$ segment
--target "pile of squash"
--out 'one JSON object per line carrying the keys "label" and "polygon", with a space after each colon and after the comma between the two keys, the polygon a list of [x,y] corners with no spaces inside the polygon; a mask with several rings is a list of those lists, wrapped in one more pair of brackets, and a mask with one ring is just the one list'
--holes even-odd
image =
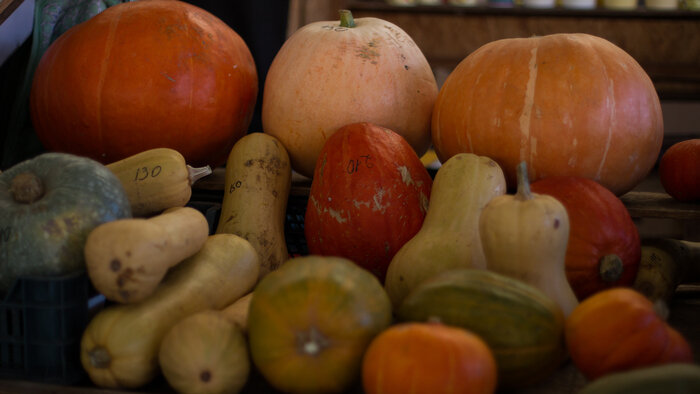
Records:
{"label": "pile of squash", "polygon": [[[659,157],[664,128],[658,97],[646,73],[628,54],[606,40],[581,33],[492,41],[465,58],[439,89],[421,49],[398,26],[376,18],[355,19],[341,11],[341,20],[308,24],[290,36],[268,70],[263,97],[263,132],[245,133],[256,93],[253,61],[239,36],[204,11],[177,1],[153,0],[118,4],[58,39],[36,72],[31,115],[47,148],[68,153],[48,153],[33,160],[49,190],[38,194],[29,161],[0,174],[1,263],[18,258],[19,242],[42,235],[70,234],[46,251],[72,250],[68,259],[84,267],[95,288],[109,300],[85,328],[80,347],[82,365],[95,385],[107,388],[140,388],[161,374],[174,390],[185,393],[241,392],[250,383],[253,369],[275,390],[294,393],[363,391],[367,393],[443,392],[482,393],[521,389],[542,383],[570,360],[591,384],[584,391],[604,393],[628,389],[641,393],[672,382],[687,393],[700,391],[700,371],[687,340],[664,320],[663,309],[679,282],[699,272],[675,262],[697,260],[698,246],[684,241],[644,244],[619,196],[635,187],[650,171]],[[698,200],[697,161],[700,145],[669,150],[660,173],[672,196],[689,201]],[[311,179],[304,225],[310,255],[290,258],[285,238],[284,220],[294,171]],[[225,163],[224,192],[216,228],[189,203],[193,183]],[[51,212],[51,205],[87,206],[78,191],[93,195],[110,211],[77,232],[68,227],[79,211]],[[172,53],[144,60],[169,59],[166,66],[134,60],[134,73],[120,67],[130,48],[149,49],[164,42]],[[420,158],[432,143],[441,164],[432,178]],[[70,83],[85,97],[66,103],[57,93]],[[141,45],[126,31],[158,26]],[[87,62],[101,63],[83,83],[74,79]],[[32,214],[51,215],[32,227],[24,224]],[[60,170],[67,176],[53,185],[50,170]],[[101,56],[97,61],[78,56],[86,49]],[[29,274],[54,274],[48,263]],[[144,96],[128,92],[133,86],[150,88]],[[171,100],[154,106],[151,94]],[[91,172],[84,171],[71,161],[89,163]],[[0,284],[19,273],[0,273]],[[187,17],[171,19],[168,9]]]}

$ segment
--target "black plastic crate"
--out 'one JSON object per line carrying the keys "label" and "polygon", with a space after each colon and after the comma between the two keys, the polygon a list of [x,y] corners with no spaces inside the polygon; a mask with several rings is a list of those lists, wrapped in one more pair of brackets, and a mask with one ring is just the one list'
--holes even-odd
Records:
{"label": "black plastic crate", "polygon": [[91,311],[98,307],[103,297],[95,293],[85,272],[79,272],[57,277],[26,277],[17,279],[3,301],[0,305],[0,378],[62,384],[74,384],[85,380],[87,376],[80,362],[80,343],[83,332],[89,320]]}

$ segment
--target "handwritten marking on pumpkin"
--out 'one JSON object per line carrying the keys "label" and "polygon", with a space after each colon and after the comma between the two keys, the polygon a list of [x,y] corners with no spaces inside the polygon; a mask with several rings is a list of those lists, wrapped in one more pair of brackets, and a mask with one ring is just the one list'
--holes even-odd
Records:
{"label": "handwritten marking on pumpkin", "polygon": [[168,73],[162,72],[160,74],[172,82],[176,82],[176,80],[172,77],[167,74]]}
{"label": "handwritten marking on pumpkin", "polygon": [[534,103],[535,90],[538,70],[537,65],[537,53],[538,47],[536,46],[530,50],[531,55],[529,65],[529,76],[526,87],[526,91],[524,99],[523,108],[519,120],[521,134],[520,145],[520,161],[525,161],[528,144],[530,137],[530,131],[531,121]]}
{"label": "handwritten marking on pumpkin", "polygon": [[368,168],[373,168],[373,163],[369,162],[372,159],[370,155],[361,155],[359,159],[350,159],[347,166],[346,165],[346,170],[348,174],[353,174],[359,171],[360,167],[364,165],[364,167]]}

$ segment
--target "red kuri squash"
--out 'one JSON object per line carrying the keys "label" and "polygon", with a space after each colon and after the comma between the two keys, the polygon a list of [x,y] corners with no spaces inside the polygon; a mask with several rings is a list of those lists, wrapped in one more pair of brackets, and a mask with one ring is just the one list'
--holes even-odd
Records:
{"label": "red kuri squash", "polygon": [[641,256],[641,246],[637,228],[621,200],[610,191],[595,181],[586,178],[569,176],[543,178],[531,184],[532,192],[550,195],[560,201],[566,208],[570,223],[569,241],[567,246],[565,267],[567,279],[578,299],[582,300],[590,295],[603,289],[618,286],[631,286],[635,279]]}
{"label": "red kuri squash", "polygon": [[344,257],[371,271],[383,282],[389,263],[399,248],[416,234],[421,227],[426,213],[432,183],[432,179],[417,155],[404,138],[391,130],[367,123],[354,123],[340,128],[325,143],[316,166],[311,186],[305,218],[305,234],[309,252],[314,254]]}
{"label": "red kuri squash", "polygon": [[583,176],[597,181],[618,195],[630,190],[647,175],[657,160],[663,137],[663,123],[659,98],[649,77],[637,62],[623,50],[605,39],[585,34],[556,34],[537,37],[498,40],[486,44],[469,55],[456,67],[443,84],[438,96],[432,116],[432,142],[442,163],[458,152],[469,152],[493,158],[503,168],[510,190],[516,186],[515,167],[522,161],[527,162],[531,180],[558,175]]}
{"label": "red kuri squash", "polygon": [[179,151],[191,165],[222,165],[236,140],[245,135],[251,120],[258,89],[255,65],[249,49],[239,35],[223,22],[204,10],[181,1],[152,0],[122,3],[107,9],[86,22],[75,26],[55,40],[42,57],[35,74],[30,99],[32,121],[37,134],[46,149],[72,153],[93,158],[104,163],[110,163],[151,148],[166,147]]}
{"label": "red kuri squash", "polygon": [[678,201],[688,202],[700,200],[700,138],[696,138],[682,141],[674,144],[663,154],[659,164],[659,175],[662,185],[668,194]]}
{"label": "red kuri squash", "polygon": [[573,362],[588,379],[592,380],[607,374],[631,370],[638,368],[675,362],[692,362],[693,357],[690,345],[682,335],[656,314],[654,304],[642,294],[632,289],[619,287],[601,291],[583,301],[565,321],[565,339]]}

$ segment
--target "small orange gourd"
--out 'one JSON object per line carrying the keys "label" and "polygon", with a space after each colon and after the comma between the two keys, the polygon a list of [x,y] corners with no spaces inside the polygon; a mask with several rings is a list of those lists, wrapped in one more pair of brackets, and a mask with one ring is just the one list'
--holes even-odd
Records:
{"label": "small orange gourd", "polygon": [[362,381],[365,394],[394,393],[436,393],[440,392],[482,394],[494,393],[496,386],[496,362],[491,350],[480,337],[464,329],[434,322],[422,323],[413,322],[396,325],[384,331],[372,341],[363,359]]}
{"label": "small orange gourd", "polygon": [[591,380],[611,373],[631,370],[643,367],[678,362],[692,362],[693,357],[690,346],[684,337],[657,315],[654,304],[642,294],[629,288],[618,287],[599,292],[583,301],[565,321],[565,339],[573,362],[586,377]]}

